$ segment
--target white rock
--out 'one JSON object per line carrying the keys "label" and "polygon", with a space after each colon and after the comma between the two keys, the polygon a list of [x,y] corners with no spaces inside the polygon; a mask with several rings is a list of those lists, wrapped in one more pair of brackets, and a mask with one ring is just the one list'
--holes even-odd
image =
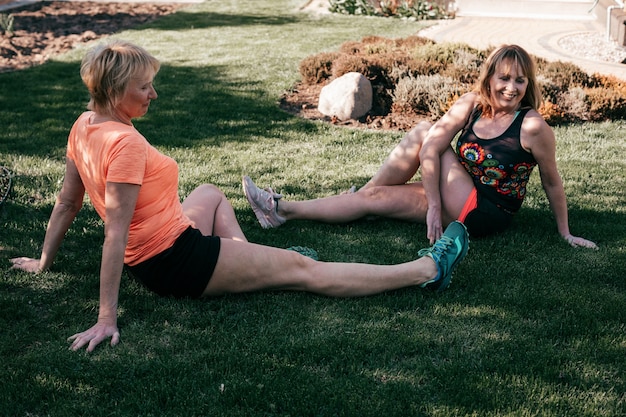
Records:
{"label": "white rock", "polygon": [[365,115],[372,107],[372,87],[370,81],[363,75],[357,72],[351,72],[343,75],[322,88],[319,99],[318,110],[323,114],[330,117],[336,117],[342,121],[353,119],[357,119]]}

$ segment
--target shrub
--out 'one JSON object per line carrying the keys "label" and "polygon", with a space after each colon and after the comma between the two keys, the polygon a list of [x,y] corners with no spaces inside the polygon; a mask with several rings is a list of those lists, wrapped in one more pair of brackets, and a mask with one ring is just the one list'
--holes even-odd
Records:
{"label": "shrub", "polygon": [[445,70],[445,66],[443,64],[433,61],[427,61],[415,58],[411,58],[406,62],[407,72],[415,76],[420,75],[432,75],[436,74],[441,73]]}
{"label": "shrub", "polygon": [[370,4],[368,0],[330,0],[330,5],[329,10],[334,13],[348,14],[353,15],[367,15],[371,16],[376,14],[374,7]]}
{"label": "shrub", "polygon": [[565,116],[561,109],[560,109],[558,105],[551,101],[547,100],[548,101],[543,101],[538,111],[547,122],[551,124],[559,124],[565,121]]}
{"label": "shrub", "polygon": [[407,67],[408,57],[397,57],[391,53],[367,57],[366,62],[368,69],[368,76],[372,82],[380,84],[387,88],[393,88],[397,81],[393,75],[395,67]]}
{"label": "shrub", "polygon": [[302,82],[305,84],[317,84],[326,80],[332,76],[333,66],[334,61],[341,55],[335,52],[326,52],[310,56],[302,60],[299,66],[299,71],[302,78]]}
{"label": "shrub", "polygon": [[367,62],[363,57],[355,55],[342,55],[337,58],[333,64],[332,69],[332,74],[335,79],[347,73],[352,72],[358,72],[371,79],[370,70]]}
{"label": "shrub", "polygon": [[580,68],[573,64],[559,61],[555,62],[550,62],[543,60],[542,61],[538,61],[537,72],[547,78],[560,90],[566,90],[572,86],[587,87],[591,85],[591,77]]}
{"label": "shrub", "polygon": [[450,77],[435,74],[426,76],[422,75],[405,77],[400,79],[392,95],[393,99],[393,109],[397,111],[409,111],[419,115],[425,115],[435,120],[442,116],[450,107],[454,101],[463,94],[471,90],[471,86],[460,84]]}
{"label": "shrub", "polygon": [[409,36],[409,37],[397,39],[394,40],[394,44],[397,48],[401,48],[408,51],[416,49],[417,47],[421,47],[425,45],[432,45],[437,43],[427,38],[422,37],[418,36]]}
{"label": "shrub", "polygon": [[365,47],[364,41],[348,41],[339,46],[339,52],[342,54],[357,55],[361,54]]}
{"label": "shrub", "polygon": [[608,89],[611,89],[617,92],[621,95],[626,95],[626,81],[619,79],[614,76],[609,76],[597,74],[594,74],[592,78],[594,83],[591,83],[590,87],[598,87],[603,86]]}
{"label": "shrub", "polygon": [[574,87],[566,91],[559,93],[557,100],[557,105],[563,112],[565,121],[577,121],[575,120],[585,121],[590,119],[590,111],[586,93],[582,87]]}
{"label": "shrub", "polygon": [[476,49],[460,47],[454,51],[454,56],[451,62],[449,62],[442,74],[451,78],[455,79],[464,84],[474,84],[479,78],[481,65],[485,58]]}
{"label": "shrub", "polygon": [[[399,39],[390,39],[372,35],[359,41],[344,42],[337,52],[326,52],[306,58],[299,64],[303,84],[322,83],[333,77],[338,77],[349,72],[358,72],[366,76],[372,83],[374,104],[373,114],[385,115],[389,110],[410,112],[433,119],[438,118],[450,105],[452,100],[472,88],[478,79],[481,65],[494,47],[480,50],[458,43],[446,43],[438,44],[428,39],[416,36]],[[537,63],[537,80],[542,93],[543,103],[539,111],[550,124],[588,120],[626,119],[626,82],[615,77],[596,74],[589,75],[573,64],[561,62],[551,62],[539,57],[534,57]]]}
{"label": "shrub", "polygon": [[413,52],[413,56],[416,60],[427,61],[433,61],[443,65],[446,65],[453,62],[455,57],[456,44],[429,44],[415,49]]}
{"label": "shrub", "polygon": [[395,11],[395,15],[406,18],[413,18],[417,20],[440,19],[448,18],[449,16],[447,12],[447,1],[445,5],[441,5],[436,2],[426,1],[402,1],[397,7]]}
{"label": "shrub", "polygon": [[541,91],[541,95],[544,100],[551,101],[555,104],[558,96],[562,90],[560,87],[553,83],[551,79],[548,78],[541,74],[537,74],[537,80],[539,87]]}
{"label": "shrub", "polygon": [[621,91],[603,87],[586,88],[585,90],[590,106],[590,116],[591,120],[622,119],[626,119],[626,97]]}
{"label": "shrub", "polygon": [[416,89],[416,76],[408,75],[399,79],[392,95],[393,101],[392,107],[394,112],[410,113],[417,114],[417,103],[419,103],[421,93],[417,87]]}

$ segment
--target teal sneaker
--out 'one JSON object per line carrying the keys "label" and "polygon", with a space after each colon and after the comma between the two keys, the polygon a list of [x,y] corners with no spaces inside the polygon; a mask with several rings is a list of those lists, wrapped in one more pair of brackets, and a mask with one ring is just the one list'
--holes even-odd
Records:
{"label": "teal sneaker", "polygon": [[300,246],[293,246],[286,249],[288,250],[297,252],[314,260],[318,262],[319,258],[317,251],[311,248]]}
{"label": "teal sneaker", "polygon": [[438,272],[437,276],[433,279],[425,283],[420,285],[420,287],[440,292],[446,289],[450,285],[453,271],[466,255],[469,248],[469,236],[466,228],[464,224],[458,221],[453,221],[446,229],[443,234],[435,243],[432,247],[423,249],[418,252],[418,256],[427,256],[433,259],[437,266]]}

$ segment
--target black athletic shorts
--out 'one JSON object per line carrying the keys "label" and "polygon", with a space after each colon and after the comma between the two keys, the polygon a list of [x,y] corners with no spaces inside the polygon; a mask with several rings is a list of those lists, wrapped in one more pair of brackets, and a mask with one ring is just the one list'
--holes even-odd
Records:
{"label": "black athletic shorts", "polygon": [[170,248],[145,261],[133,266],[126,265],[127,271],[149,289],[161,296],[172,296],[178,298],[183,298],[187,297],[198,298],[202,295],[214,271],[220,251],[220,238],[216,236],[204,236],[198,229],[190,227],[184,231]]}
{"label": "black athletic shorts", "polygon": [[467,228],[469,235],[475,237],[482,237],[502,232],[509,227],[513,219],[513,214],[506,211],[495,204],[477,192],[477,207],[470,211],[466,216],[463,222]]}

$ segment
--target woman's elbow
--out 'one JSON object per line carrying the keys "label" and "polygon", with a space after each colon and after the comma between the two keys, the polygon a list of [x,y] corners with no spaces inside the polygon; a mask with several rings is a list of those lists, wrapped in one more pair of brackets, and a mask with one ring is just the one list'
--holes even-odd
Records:
{"label": "woman's elbow", "polygon": [[79,211],[81,210],[82,206],[82,201],[70,201],[62,199],[58,199],[56,204],[57,208],[61,213],[69,215],[76,216]]}

